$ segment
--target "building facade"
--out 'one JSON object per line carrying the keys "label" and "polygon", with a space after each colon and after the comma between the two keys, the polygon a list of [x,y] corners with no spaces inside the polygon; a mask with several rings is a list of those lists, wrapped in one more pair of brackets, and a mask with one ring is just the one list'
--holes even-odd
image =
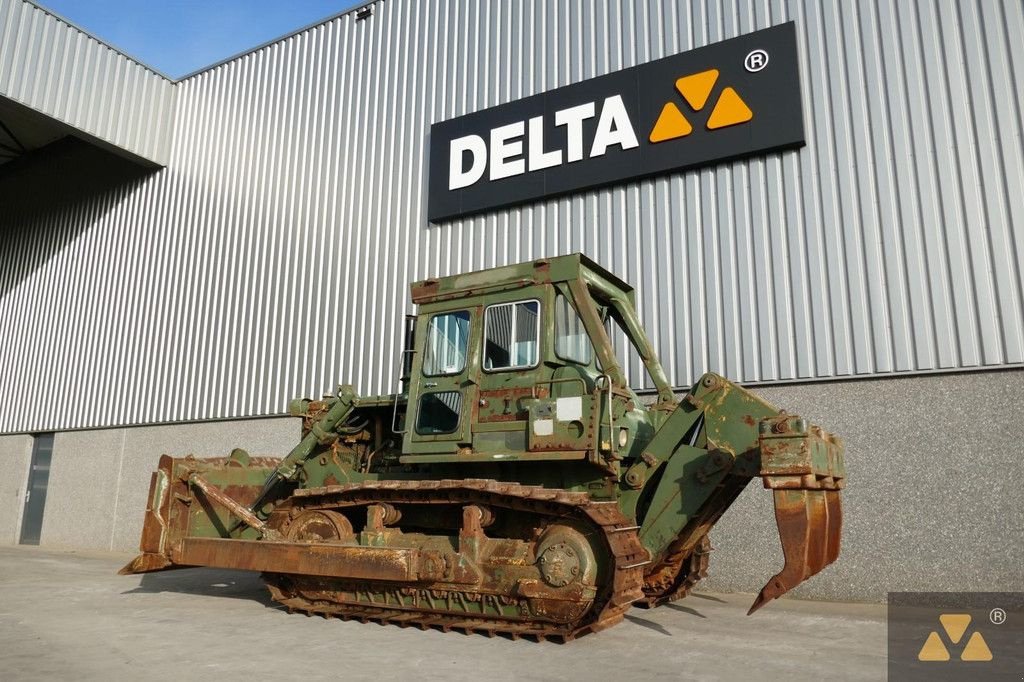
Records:
{"label": "building facade", "polygon": [[[17,542],[34,528],[41,544],[131,550],[137,542],[149,474],[160,452],[217,455],[236,445],[278,454],[298,437],[298,425],[283,416],[289,399],[352,383],[363,394],[395,391],[410,281],[582,250],[636,287],[640,314],[672,382],[682,390],[707,369],[762,388],[766,396],[846,437],[849,479],[845,552],[835,566],[799,589],[806,596],[879,600],[894,589],[1015,589],[1024,575],[1024,497],[1010,487],[1023,468],[1013,449],[1024,434],[1017,398],[1024,386],[1024,111],[1024,7],[1012,1],[717,2],[596,0],[377,0],[176,81],[166,78],[29,1],[0,0],[0,189],[0,457],[7,475],[0,484],[0,542]],[[794,23],[804,145],[432,222],[427,219],[431,125],[788,22]],[[711,585],[753,591],[781,563],[766,494],[751,489],[716,530]],[[642,369],[635,357],[627,362],[634,386],[645,389]],[[38,509],[24,499],[31,488],[46,494]]]}

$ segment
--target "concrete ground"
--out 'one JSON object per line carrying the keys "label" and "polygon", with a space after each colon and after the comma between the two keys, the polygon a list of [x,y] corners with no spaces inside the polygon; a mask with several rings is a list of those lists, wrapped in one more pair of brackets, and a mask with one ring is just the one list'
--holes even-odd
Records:
{"label": "concrete ground", "polygon": [[362,680],[403,679],[486,680],[547,679],[627,680],[654,677],[713,679],[881,679],[886,675],[885,606],[782,599],[749,618],[744,615],[753,595],[703,593],[654,610],[632,609],[620,625],[565,645],[367,624],[291,615],[271,602],[257,575],[226,570],[192,569],[124,578],[115,574],[131,555],[110,553],[66,552],[25,547],[0,547],[0,678],[7,680],[48,679],[100,680],[209,678],[219,680],[331,679]]}

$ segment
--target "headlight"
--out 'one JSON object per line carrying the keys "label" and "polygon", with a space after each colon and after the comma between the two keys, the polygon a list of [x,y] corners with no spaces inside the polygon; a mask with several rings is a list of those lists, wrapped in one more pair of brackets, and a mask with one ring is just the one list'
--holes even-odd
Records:
{"label": "headlight", "polygon": [[627,445],[629,438],[629,430],[626,428],[620,428],[619,433],[618,439],[618,443],[619,447],[624,447]]}

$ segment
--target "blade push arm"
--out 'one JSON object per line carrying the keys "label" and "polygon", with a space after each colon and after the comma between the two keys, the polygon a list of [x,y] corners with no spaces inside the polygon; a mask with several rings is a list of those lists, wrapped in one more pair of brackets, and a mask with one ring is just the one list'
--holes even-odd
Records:
{"label": "blade push arm", "polygon": [[338,396],[319,420],[313,424],[310,430],[270,474],[257,498],[248,508],[252,511],[258,510],[271,491],[282,481],[294,481],[302,464],[313,454],[318,445],[326,445],[334,441],[337,437],[336,431],[352,413],[357,401],[357,396],[352,386],[342,384],[338,391]]}

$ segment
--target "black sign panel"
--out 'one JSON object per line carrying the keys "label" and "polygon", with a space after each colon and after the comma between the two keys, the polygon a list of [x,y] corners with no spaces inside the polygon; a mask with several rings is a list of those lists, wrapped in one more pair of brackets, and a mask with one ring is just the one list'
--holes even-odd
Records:
{"label": "black sign panel", "polygon": [[1017,682],[1024,676],[1024,593],[972,592],[889,592],[887,601],[888,679],[910,682],[978,682],[982,680],[1005,680]]}
{"label": "black sign panel", "polygon": [[434,222],[571,192],[804,144],[795,25],[791,22],[431,125],[428,218]]}

